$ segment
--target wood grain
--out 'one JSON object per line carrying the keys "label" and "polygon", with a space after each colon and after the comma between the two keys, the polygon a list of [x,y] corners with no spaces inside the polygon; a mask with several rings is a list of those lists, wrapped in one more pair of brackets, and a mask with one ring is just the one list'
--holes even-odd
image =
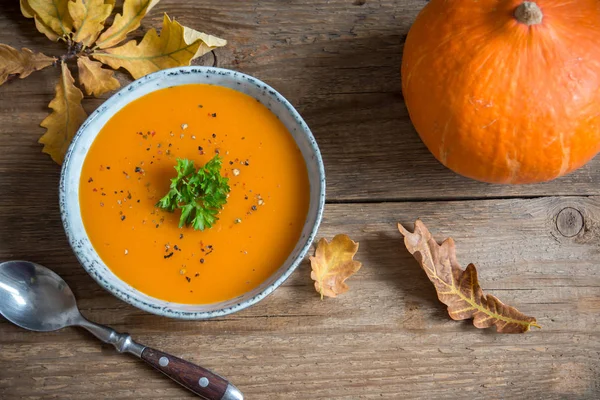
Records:
{"label": "wood grain", "polygon": [[[411,125],[401,92],[400,68],[403,43],[409,28],[425,0],[398,0],[362,1],[342,0],[284,1],[278,0],[260,1],[222,0],[191,1],[162,0],[144,20],[141,31],[160,26],[163,12],[167,12],[186,25],[219,35],[229,40],[228,46],[217,51],[217,65],[252,74],[275,87],[297,107],[315,134],[323,154],[329,183],[328,196],[331,201],[389,201],[393,200],[510,197],[552,195],[600,195],[600,160],[596,159],[583,169],[551,183],[522,186],[489,185],[461,177],[444,168],[425,148]],[[30,174],[39,174],[41,179],[56,180],[59,172],[35,141],[44,133],[38,124],[46,115],[58,70],[51,68],[33,74],[25,80],[16,79],[1,88],[0,115],[1,127],[0,150],[17,146],[17,151],[4,151],[0,164],[0,172],[15,174],[23,167]],[[35,30],[33,22],[22,17],[17,2],[4,6],[0,18],[0,42],[19,47],[24,46],[53,55],[61,55],[62,45],[50,42]],[[90,112],[102,103],[103,99],[86,99],[83,106]],[[206,56],[199,63],[213,64],[212,56]],[[124,73],[117,76],[124,84],[130,80]]]}
{"label": "wood grain", "polygon": [[[228,46],[198,61],[248,72],[273,85],[300,110],[317,138],[327,167],[328,203],[320,235],[328,238],[343,232],[361,244],[357,257],[365,266],[349,281],[350,291],[336,299],[320,300],[310,279],[309,266],[305,262],[280,289],[254,307],[228,317],[202,322],[176,321],[147,314],[120,301],[99,287],[78,265],[64,236],[57,204],[58,167],[41,152],[39,123],[47,114],[58,70],[50,68],[0,86],[0,260],[26,259],[46,265],[64,277],[78,298],[81,311],[89,318],[133,335],[136,340],[217,371],[239,387],[249,399],[508,399],[596,399],[600,397],[600,176],[598,159],[573,174],[548,184],[521,186],[484,185],[458,176],[440,166],[423,146],[410,123],[400,89],[400,65],[403,42],[411,24],[426,0],[203,0],[162,0],[144,21],[142,31],[159,26],[164,11],[186,25],[229,39]],[[0,318],[0,399],[177,399],[194,397],[135,358],[119,354],[82,331],[71,329],[46,334],[26,332]],[[460,262],[477,264],[483,289],[537,319],[543,328],[524,335],[502,335],[450,320],[424,273],[403,247],[395,222],[409,224],[421,217],[437,238],[455,237]],[[32,21],[22,18],[16,1],[4,4],[0,13],[0,42],[60,56],[61,47],[36,32]],[[91,113],[104,99],[85,99],[84,106]],[[124,85],[130,78],[119,72],[119,79]]]}
{"label": "wood grain", "polygon": [[[600,250],[600,197],[550,198],[537,199],[433,202],[357,205],[328,205],[320,235],[329,238],[342,231],[361,243],[357,259],[363,262],[363,268],[348,281],[351,291],[335,299],[320,300],[310,279],[309,265],[303,264],[281,288],[256,306],[228,317],[204,322],[175,321],[147,314],[125,304],[100,289],[76,263],[62,235],[56,211],[50,211],[47,219],[57,221],[44,229],[58,239],[42,241],[37,230],[24,230],[6,251],[22,255],[35,248],[33,260],[43,262],[63,276],[76,293],[83,313],[89,318],[132,334],[136,340],[219,372],[242,390],[249,399],[465,398],[495,398],[594,399],[599,395],[600,343],[597,327],[600,323],[600,270],[597,266]],[[0,398],[120,399],[139,398],[186,398],[187,392],[154,374],[138,360],[117,354],[85,333],[72,329],[46,334],[25,332],[4,321],[0,322],[0,365],[9,367],[0,369]],[[408,226],[417,218],[422,218],[439,240],[451,235],[456,240],[459,262],[477,264],[483,289],[537,319],[543,328],[524,335],[500,335],[473,327],[470,321],[451,321],[423,272],[403,246],[395,225],[398,221]],[[574,237],[564,237],[557,229],[556,219],[561,210],[571,207],[582,213],[586,227]],[[25,219],[35,217],[30,211]],[[0,230],[6,234],[6,224]]]}

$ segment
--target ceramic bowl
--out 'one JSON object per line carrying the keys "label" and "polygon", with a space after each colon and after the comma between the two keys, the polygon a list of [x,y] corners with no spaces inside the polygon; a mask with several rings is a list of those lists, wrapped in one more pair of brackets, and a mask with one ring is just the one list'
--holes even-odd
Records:
{"label": "ceramic bowl", "polygon": [[[203,319],[221,316],[241,310],[256,303],[271,293],[288,278],[304,258],[315,236],[322,217],[325,200],[325,172],[318,146],[309,128],[296,110],[282,95],[266,84],[255,78],[232,70],[204,67],[183,67],[160,71],[140,78],[115,94],[89,116],[78,131],[69,148],[62,169],[59,194],[62,221],[69,241],[81,265],[101,286],[119,298],[144,311],[168,317],[187,319]],[[264,105],[281,120],[295,140],[302,153],[307,167],[310,184],[310,204],[301,237],[292,252],[276,272],[258,287],[238,297],[218,303],[193,305],[170,302],[151,297],[137,290],[116,276],[99,257],[89,239],[83,224],[79,202],[80,177],[84,160],[92,143],[106,122],[122,108],[132,101],[151,92],[168,87],[194,83],[212,84],[233,89],[253,97]]]}

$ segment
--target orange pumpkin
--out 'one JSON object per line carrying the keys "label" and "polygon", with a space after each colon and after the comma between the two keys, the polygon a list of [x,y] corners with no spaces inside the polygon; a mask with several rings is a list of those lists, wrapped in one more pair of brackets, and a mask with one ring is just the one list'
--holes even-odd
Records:
{"label": "orange pumpkin", "polygon": [[411,119],[423,142],[441,163],[464,176],[491,183],[531,183],[551,180],[581,167],[600,151],[600,0],[539,0],[532,2],[517,0],[431,0],[420,13],[409,33],[405,44],[402,67],[403,92]]}

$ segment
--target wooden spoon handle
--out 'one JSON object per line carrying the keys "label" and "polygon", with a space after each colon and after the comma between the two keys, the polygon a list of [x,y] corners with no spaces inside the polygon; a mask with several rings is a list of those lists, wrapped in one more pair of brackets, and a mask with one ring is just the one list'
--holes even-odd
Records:
{"label": "wooden spoon handle", "polygon": [[243,396],[240,391],[226,380],[208,370],[184,360],[152,348],[146,347],[141,354],[141,359],[176,382],[205,399],[210,400],[243,400]]}

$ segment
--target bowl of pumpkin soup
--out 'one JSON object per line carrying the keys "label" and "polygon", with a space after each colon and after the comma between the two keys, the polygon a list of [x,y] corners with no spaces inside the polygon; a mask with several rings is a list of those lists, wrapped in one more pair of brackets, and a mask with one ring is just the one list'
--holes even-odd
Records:
{"label": "bowl of pumpkin soup", "polygon": [[202,67],[184,67],[161,71],[145,76],[119,91],[98,108],[83,124],[69,147],[62,170],[59,195],[62,219],[70,244],[83,267],[101,286],[119,298],[143,310],[163,316],[186,319],[203,319],[225,315],[245,308],[261,300],[283,283],[303,260],[314,238],[321,220],[325,198],[325,173],[318,146],[306,123],[288,101],[270,86],[251,76],[225,69]]}

